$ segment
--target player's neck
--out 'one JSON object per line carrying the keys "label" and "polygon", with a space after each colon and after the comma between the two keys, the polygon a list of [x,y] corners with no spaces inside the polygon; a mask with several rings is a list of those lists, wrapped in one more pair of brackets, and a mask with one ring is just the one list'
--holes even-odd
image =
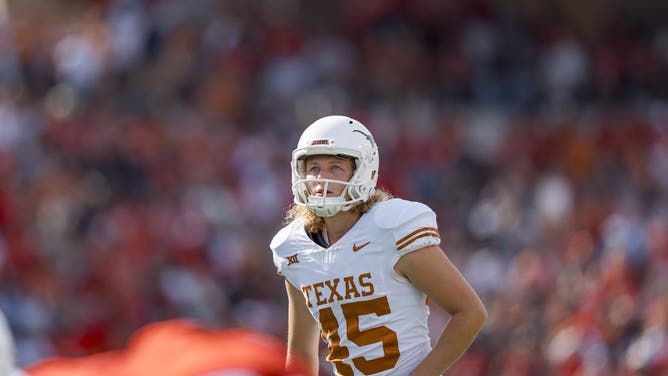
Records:
{"label": "player's neck", "polygon": [[340,238],[344,236],[347,231],[354,226],[361,216],[358,212],[348,210],[350,211],[342,211],[331,217],[324,218],[329,244],[335,244]]}

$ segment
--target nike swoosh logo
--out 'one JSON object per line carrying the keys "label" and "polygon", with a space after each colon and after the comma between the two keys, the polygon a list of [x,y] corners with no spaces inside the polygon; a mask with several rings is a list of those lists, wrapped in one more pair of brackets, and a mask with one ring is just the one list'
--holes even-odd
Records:
{"label": "nike swoosh logo", "polygon": [[369,241],[358,246],[355,242],[352,247],[352,248],[354,252],[356,252],[360,250],[369,244],[371,243]]}

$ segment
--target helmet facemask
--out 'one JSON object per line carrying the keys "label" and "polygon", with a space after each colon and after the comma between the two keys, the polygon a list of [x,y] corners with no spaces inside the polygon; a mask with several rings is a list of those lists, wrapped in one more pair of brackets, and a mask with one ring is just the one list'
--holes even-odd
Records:
{"label": "helmet facemask", "polygon": [[[368,171],[368,166],[364,166],[360,167],[359,159],[349,156],[337,155],[337,157],[346,157],[351,158],[355,166],[353,175],[349,181],[315,178],[306,178],[305,169],[305,160],[309,157],[303,157],[297,160],[297,173],[300,178],[294,183],[292,188],[295,195],[295,202],[307,206],[317,215],[321,217],[327,217],[332,216],[341,211],[346,211],[354,207],[357,203],[366,201],[374,189],[368,188],[369,184],[361,176],[364,171]],[[308,183],[319,183],[324,186],[323,192],[328,192],[330,184],[336,184],[344,186],[341,192],[338,196],[316,196],[311,194],[308,189]],[[315,156],[321,154],[311,154],[310,156]]]}
{"label": "helmet facemask", "polygon": [[[306,206],[318,216],[323,217],[330,217],[341,211],[349,210],[359,203],[367,201],[375,189],[377,179],[378,161],[378,152],[377,147],[369,131],[360,123],[349,118],[341,116],[330,116],[317,121],[306,130],[300,140],[299,147],[292,153],[292,188],[295,204]],[[348,182],[329,179],[306,178],[305,165],[305,159],[317,155],[328,155],[340,157],[351,158],[354,163],[353,175]],[[307,183],[322,183],[326,194],[329,184],[339,184],[345,186],[339,196],[316,196],[309,193]]]}

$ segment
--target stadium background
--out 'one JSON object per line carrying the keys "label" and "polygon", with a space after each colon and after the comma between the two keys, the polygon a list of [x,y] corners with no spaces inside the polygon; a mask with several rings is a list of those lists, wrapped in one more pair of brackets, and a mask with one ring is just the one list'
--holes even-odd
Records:
{"label": "stadium background", "polygon": [[[289,155],[302,129],[319,116],[347,113],[369,126],[381,146],[381,185],[400,197],[426,202],[437,212],[446,251],[482,296],[491,316],[482,333],[451,374],[466,375],[665,375],[668,371],[668,30],[668,1],[605,1],[379,0],[327,2],[300,1],[128,0],[68,1],[0,0],[0,307],[6,314],[16,339],[19,365],[27,365],[51,355],[76,356],[121,347],[132,331],[149,322],[176,317],[192,317],[218,327],[248,326],[285,338],[286,302],[282,279],[274,273],[268,243],[290,201]],[[431,320],[436,328],[448,318],[435,308]]]}

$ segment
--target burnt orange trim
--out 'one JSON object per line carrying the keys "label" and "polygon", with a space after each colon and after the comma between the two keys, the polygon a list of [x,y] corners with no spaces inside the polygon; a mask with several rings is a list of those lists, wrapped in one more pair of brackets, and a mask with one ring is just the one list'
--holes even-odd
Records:
{"label": "burnt orange trim", "polygon": [[430,231],[438,232],[437,228],[433,227],[424,227],[417,230],[416,230],[400,239],[395,243],[398,245],[411,237],[416,234],[420,232],[425,231],[432,230]]}
{"label": "burnt orange trim", "polygon": [[434,237],[440,239],[440,237],[438,233],[428,232],[417,236],[405,242],[401,245],[397,247],[397,250],[401,250],[405,248],[416,240],[420,238],[426,237],[429,236]]}

